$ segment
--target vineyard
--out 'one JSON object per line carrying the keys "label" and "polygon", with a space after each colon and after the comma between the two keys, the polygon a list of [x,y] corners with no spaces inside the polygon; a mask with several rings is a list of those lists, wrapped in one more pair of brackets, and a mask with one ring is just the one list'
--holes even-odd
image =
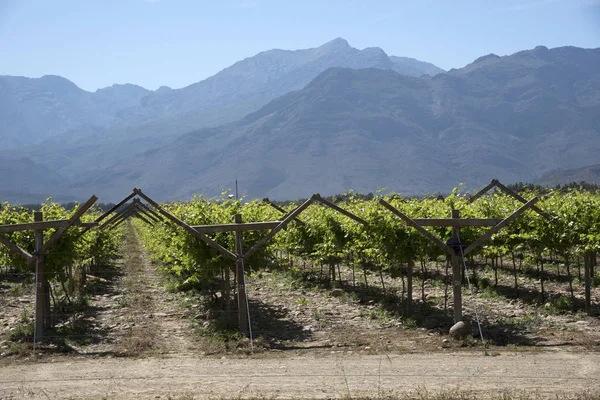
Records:
{"label": "vineyard", "polygon": [[[496,181],[472,196],[456,190],[447,197],[408,198],[393,194],[373,198],[350,193],[327,199],[317,194],[298,202],[275,203],[267,199],[247,201],[224,193],[221,198],[159,204],[138,188],[105,213],[94,207],[95,197],[70,209],[48,201],[37,212],[3,203],[0,214],[0,362],[7,365],[0,389],[11,396],[70,397],[114,398],[180,394],[193,399],[200,389],[207,396],[230,394],[233,384],[240,395],[252,384],[277,398],[283,384],[290,393],[304,394],[306,377],[328,376],[341,380],[331,386],[326,377],[310,396],[332,397],[372,388],[368,396],[381,396],[381,389],[405,393],[419,385],[439,389],[440,382],[462,388],[461,376],[470,375],[474,388],[489,396],[500,383],[498,374],[478,375],[490,367],[518,371],[501,382],[505,390],[541,388],[552,395],[595,388],[596,352],[600,346],[598,252],[600,245],[600,195],[594,191],[575,189],[513,192]],[[461,335],[449,334],[458,321],[465,324]],[[49,369],[51,378],[38,380],[35,373]],[[173,376],[155,379],[158,370],[173,371]],[[24,362],[33,356],[41,361],[34,369]],[[220,383],[215,386],[191,384],[205,379]],[[274,375],[285,364],[293,368]],[[257,375],[239,374],[241,367]],[[409,386],[399,386],[410,375]]]}
{"label": "vineyard", "polygon": [[[406,198],[391,194],[382,199],[366,200],[351,193],[329,201],[315,202],[309,207],[292,203],[282,208],[268,201],[246,201],[227,198],[217,201],[197,198],[192,202],[164,204],[164,209],[178,219],[204,232],[216,232],[211,227],[222,227],[210,238],[224,249],[229,249],[238,256],[237,261],[219,249],[173,224],[137,224],[144,244],[151,257],[170,277],[177,290],[201,292],[214,313],[218,330],[234,330],[245,323],[244,318],[234,319],[236,304],[247,312],[240,298],[246,286],[254,286],[264,275],[284,270],[296,287],[320,287],[328,289],[333,296],[349,295],[361,302],[379,303],[367,313],[387,312],[408,324],[426,325],[448,331],[454,299],[471,285],[478,297],[496,295],[511,301],[536,306],[540,310],[560,314],[585,312],[597,313],[597,300],[591,292],[600,283],[595,271],[596,253],[600,245],[600,195],[575,189],[566,191],[550,191],[542,195],[532,192],[521,193],[524,198],[540,197],[534,208],[523,207],[523,201],[501,192],[475,197],[462,195],[456,191],[446,198]],[[428,232],[443,243],[452,244],[453,228],[445,221],[457,209],[462,219],[478,222],[461,225],[456,254],[467,253],[469,245],[491,229],[480,221],[501,221],[522,207],[524,212],[462,258],[458,273],[452,273],[452,258],[439,243],[427,237]],[[394,209],[416,221],[435,221],[444,226],[416,229],[387,208]],[[498,344],[510,344],[510,337],[487,331],[486,340]],[[267,221],[279,221],[287,219],[291,222],[275,235],[267,236],[276,224],[260,226]],[[232,224],[237,214],[250,227],[234,236]],[[475,323],[470,299],[462,307],[471,321]],[[458,281],[458,293],[453,290],[453,279]],[[237,277],[245,273],[245,279],[239,284]],[[251,257],[239,257],[250,249]],[[262,329],[268,337],[275,333]],[[419,292],[413,295],[413,285]],[[245,261],[240,269],[240,259]]]}
{"label": "vineyard", "polygon": [[[10,327],[8,322],[4,322],[5,327],[11,329],[9,337],[13,342],[26,343],[42,340],[43,331],[52,327],[62,326],[76,313],[85,308],[86,292],[90,285],[87,281],[87,277],[94,269],[107,264],[118,257],[122,230],[111,231],[89,229],[95,225],[93,221],[101,215],[100,209],[88,209],[96,201],[94,197],[85,204],[68,210],[62,205],[49,201],[41,205],[40,210],[34,213],[22,206],[0,205],[0,271],[0,289],[9,296],[0,298],[0,304],[5,311],[15,304],[10,301],[10,296],[17,297],[24,295],[25,288],[30,288],[32,283],[35,290],[35,307],[23,309],[20,314],[19,319],[22,324]],[[66,329],[57,328],[46,335],[45,339],[59,339]],[[22,303],[30,303],[29,299],[22,299]],[[42,227],[50,227],[58,229],[38,229]],[[31,223],[32,218],[37,222]]]}
{"label": "vineyard", "polygon": [[[127,232],[138,235],[150,259],[163,273],[170,291],[193,294],[185,298],[194,310],[205,309],[200,329],[228,340],[253,334],[267,342],[277,342],[284,335],[273,321],[262,321],[260,307],[254,298],[266,281],[281,277],[292,295],[303,294],[295,299],[296,307],[320,302],[306,291],[323,290],[329,297],[363,306],[358,316],[368,320],[379,319],[403,328],[422,327],[445,335],[452,324],[463,319],[475,326],[477,301],[481,303],[483,338],[488,344],[502,345],[527,342],[503,326],[499,333],[492,328],[499,325],[486,311],[492,310],[485,300],[501,298],[520,307],[513,322],[521,327],[545,314],[570,315],[584,312],[592,316],[598,313],[596,255],[600,245],[600,194],[575,189],[515,194],[509,190],[486,194],[488,188],[474,196],[461,194],[457,189],[448,197],[408,198],[393,194],[371,200],[351,193],[326,200],[317,194],[307,201],[277,205],[267,199],[248,201],[226,197],[208,200],[198,196],[193,201],[158,204],[138,189],[107,213],[93,211],[81,214],[80,225],[67,230],[43,255],[45,267],[44,286],[52,303],[43,305],[52,321],[44,321],[46,327],[64,326],[59,320],[71,317],[85,302],[86,289],[103,281],[100,270],[110,268],[121,252],[125,221],[135,217]],[[18,230],[0,237],[7,246],[0,247],[4,293],[19,293],[17,282],[34,280],[35,263],[25,255],[36,254],[35,236],[31,230]],[[0,226],[30,223],[31,211],[5,204],[0,212]],[[41,209],[45,221],[62,221],[77,213],[54,203],[45,203]],[[11,341],[33,341],[33,328],[28,324],[9,335]],[[318,330],[320,315],[315,311],[303,322],[307,331]],[[53,329],[47,339],[60,336],[61,329]],[[21,317],[22,322],[33,320],[26,310]],[[52,238],[52,230],[45,230],[45,240]]]}

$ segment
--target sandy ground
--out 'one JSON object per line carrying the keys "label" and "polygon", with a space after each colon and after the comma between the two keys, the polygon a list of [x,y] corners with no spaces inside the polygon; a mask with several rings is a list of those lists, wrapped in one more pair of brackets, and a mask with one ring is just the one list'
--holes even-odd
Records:
{"label": "sandy ground", "polygon": [[269,359],[246,358],[242,359],[230,358],[214,359],[186,357],[134,359],[121,358],[85,360],[57,359],[45,362],[13,364],[0,368],[0,399],[23,398],[48,399],[81,398],[130,399],[147,398],[343,398],[363,396],[374,398],[394,394],[427,390],[434,391],[454,389],[476,392],[479,399],[507,391],[511,393],[522,391],[544,395],[563,395],[585,390],[600,392],[599,376],[600,354],[576,354],[559,351],[539,353],[507,353],[486,357],[479,353],[381,355],[377,356],[340,355],[336,356]]}

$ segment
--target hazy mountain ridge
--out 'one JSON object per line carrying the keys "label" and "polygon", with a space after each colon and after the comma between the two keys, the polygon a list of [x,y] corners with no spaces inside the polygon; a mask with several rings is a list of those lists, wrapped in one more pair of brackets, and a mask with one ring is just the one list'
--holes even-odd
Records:
{"label": "hazy mountain ridge", "polygon": [[61,144],[66,141],[75,143],[95,140],[98,132],[102,132],[102,138],[118,139],[122,137],[173,136],[195,129],[234,121],[258,109],[270,101],[290,91],[300,89],[321,72],[333,66],[353,68],[372,67],[390,69],[410,75],[444,71],[431,64],[408,58],[394,57],[394,62],[380,48],[354,49],[344,39],[338,38],[317,48],[293,51],[273,49],[240,61],[209,78],[181,89],[171,89],[164,86],[153,92],[133,84],[114,85],[90,93],[79,88],[72,82],[59,76],[46,76],[39,78],[0,76],[0,115],[6,123],[4,129],[0,130],[0,138],[6,141],[6,149],[34,144],[61,136]]}
{"label": "hazy mountain ridge", "polygon": [[600,161],[600,103],[594,94],[600,92],[599,50],[564,48],[548,50],[536,49],[505,57],[485,57],[462,69],[430,77],[415,78],[380,69],[328,69],[301,90],[286,94],[239,121],[216,128],[199,130],[183,135],[170,145],[142,154],[102,172],[102,178],[93,182],[94,186],[109,193],[123,191],[132,184],[125,175],[135,175],[139,185],[149,192],[166,199],[188,198],[195,193],[215,195],[238,179],[244,192],[253,197],[294,198],[307,196],[316,191],[326,194],[338,193],[351,189],[367,192],[383,188],[412,194],[448,191],[463,181],[476,188],[494,176],[506,182],[531,181],[544,172],[554,169],[579,167]]}
{"label": "hazy mountain ridge", "polygon": [[580,168],[565,170],[556,170],[550,171],[541,176],[535,183],[541,185],[553,187],[560,185],[569,184],[573,182],[584,182],[592,184],[600,185],[600,164],[596,164]]}
{"label": "hazy mountain ridge", "polygon": [[[134,121],[146,121],[144,133],[158,131],[170,135],[179,134],[202,127],[214,126],[234,121],[262,107],[270,101],[291,91],[300,90],[320,73],[331,67],[391,69],[403,74],[418,76],[433,72],[445,72],[432,64],[408,58],[390,57],[380,48],[366,48],[362,50],[351,47],[345,39],[337,38],[316,48],[297,50],[285,50],[275,49],[266,51],[240,61],[212,76],[204,80],[181,89],[151,93],[142,102],[142,106],[132,111]],[[141,131],[134,128],[128,131],[128,137],[139,135]],[[178,118],[175,124],[171,118]]]}
{"label": "hazy mountain ridge", "polygon": [[[96,139],[75,142],[66,153],[63,146],[52,152],[49,146],[36,146],[27,153],[33,161],[66,176],[68,185],[59,190],[85,197],[94,192],[106,201],[118,200],[137,185],[160,200],[189,198],[194,192],[214,196],[238,179],[243,192],[253,197],[294,198],[307,196],[316,191],[326,194],[343,192],[351,188],[363,192],[375,191],[380,188],[414,194],[448,191],[462,181],[475,188],[495,177],[505,182],[532,181],[547,171],[582,167],[600,162],[600,49],[556,48],[540,47],[506,56],[487,55],[462,68],[433,76],[413,77],[397,74],[379,49],[349,50],[361,52],[356,63],[376,64],[374,69],[327,68],[298,90],[287,92],[237,121],[213,128],[193,129],[178,137],[157,135],[169,127],[167,118],[161,125],[149,123],[142,134],[139,126],[108,132],[89,130],[88,136]],[[274,50],[240,62],[261,64],[262,57],[270,58],[275,72],[262,74],[262,87],[281,86],[270,84],[285,74],[286,82],[300,82],[317,62],[300,51],[292,57],[301,57],[311,67],[290,73],[284,52]],[[349,54],[347,43],[339,39],[316,49],[327,54]],[[156,107],[179,90],[165,89],[159,97],[155,91],[142,99],[150,107]],[[194,126],[193,119],[175,118],[181,126]],[[203,88],[210,84],[217,91],[217,74],[211,81],[196,84]],[[247,99],[255,99],[250,83],[246,83]],[[247,69],[236,67],[223,73],[227,76]]]}
{"label": "hazy mountain ridge", "polygon": [[[0,157],[16,155],[26,157],[62,175],[68,180],[95,179],[98,171],[134,155],[169,143],[178,135],[205,127],[233,121],[259,109],[270,101],[293,90],[299,90],[319,74],[331,66],[339,66],[355,68],[374,67],[398,70],[405,64],[409,66],[407,73],[421,74],[417,69],[423,66],[423,73],[441,70],[431,64],[403,58],[393,61],[380,48],[354,49],[343,39],[339,38],[312,49],[290,51],[286,50],[269,50],[240,61],[205,80],[181,89],[162,87],[152,92],[134,85],[115,85],[92,93],[83,91],[67,81],[79,97],[76,104],[88,104],[92,97],[94,106],[102,111],[100,121],[92,117],[76,120],[88,114],[75,111],[70,123],[59,129],[47,131],[42,125],[35,140],[23,140],[28,135],[0,130],[0,138],[14,135],[13,144],[3,148],[22,147],[5,153],[0,152]],[[34,144],[40,137],[47,138],[40,143]]]}

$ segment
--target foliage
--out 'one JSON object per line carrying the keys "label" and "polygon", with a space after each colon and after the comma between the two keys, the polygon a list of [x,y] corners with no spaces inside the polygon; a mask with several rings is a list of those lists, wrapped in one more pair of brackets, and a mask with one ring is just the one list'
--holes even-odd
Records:
{"label": "foliage", "polygon": [[[335,265],[342,262],[368,270],[389,271],[394,276],[401,276],[399,267],[410,261],[428,262],[444,255],[443,251],[417,231],[380,205],[377,199],[366,198],[349,193],[339,197],[337,205],[366,221],[366,226],[326,206],[313,204],[299,215],[300,223],[293,221],[276,235],[263,249],[254,255],[245,268],[250,272],[273,266],[277,257],[285,256],[289,261],[288,267],[293,268],[293,260],[307,260],[322,265],[329,265],[332,272],[331,279],[335,279]],[[530,209],[497,233],[471,255],[488,259],[512,256],[514,261],[526,258],[537,264],[552,254],[571,260],[587,251],[600,251],[600,194],[576,189],[562,189],[541,193],[524,190],[521,195],[529,200],[536,195],[541,198],[537,205],[551,216],[548,220]],[[160,261],[168,273],[176,277],[182,287],[201,287],[219,284],[225,273],[234,271],[234,262],[179,227],[166,223],[150,228],[140,226],[144,243],[154,259]],[[405,214],[413,218],[450,218],[452,209],[459,210],[461,218],[505,218],[523,205],[517,199],[498,193],[484,196],[471,203],[457,188],[450,196],[420,199],[391,195],[384,199]],[[257,201],[247,202],[229,199],[212,201],[199,197],[192,201],[164,204],[167,210],[190,225],[203,225],[232,223],[237,212],[243,216],[244,222],[278,220],[284,216],[268,205]],[[487,231],[488,227],[465,227],[460,230],[460,242],[468,244]],[[235,248],[233,233],[217,233],[208,236],[233,252]],[[268,231],[248,231],[243,233],[244,251],[254,245]],[[433,234],[445,241],[451,237],[452,229],[447,227],[427,227]],[[290,202],[283,206],[288,213],[300,204]]]}
{"label": "foliage", "polygon": [[[85,264],[89,264],[93,260],[100,262],[116,256],[120,245],[121,231],[113,231],[92,229],[81,236],[81,228],[74,227],[68,230],[54,244],[45,255],[45,275],[48,280],[64,283],[73,278],[74,270]],[[28,208],[20,206],[12,206],[5,203],[0,206],[0,225],[6,225],[33,222],[33,214]],[[40,206],[45,221],[67,219],[77,210],[78,204],[69,210],[62,205],[48,201]],[[11,252],[6,246],[0,245],[0,258],[5,264],[23,272],[34,272],[35,265],[28,264],[24,258]],[[4,234],[8,239],[31,254],[35,254],[35,244],[34,231],[26,230]],[[81,218],[83,222],[92,222],[99,214],[99,209],[89,211]],[[54,229],[45,229],[44,234],[44,241],[48,240],[54,232]]]}

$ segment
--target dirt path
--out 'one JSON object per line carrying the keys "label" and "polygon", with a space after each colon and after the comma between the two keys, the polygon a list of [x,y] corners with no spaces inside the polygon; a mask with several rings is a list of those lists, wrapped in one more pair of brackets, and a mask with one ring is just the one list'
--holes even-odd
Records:
{"label": "dirt path", "polygon": [[564,398],[567,393],[600,393],[600,381],[596,378],[600,368],[600,355],[559,352],[537,353],[507,353],[493,357],[485,357],[479,353],[431,354],[411,354],[384,356],[346,356],[304,357],[259,359],[255,358],[237,359],[205,359],[186,357],[156,357],[144,359],[102,359],[79,361],[65,359],[50,363],[13,365],[0,368],[0,399],[27,398],[59,399],[68,398],[76,399],[99,398],[105,399],[174,398],[188,399],[197,398],[346,398],[362,396],[373,398],[394,394],[459,389],[472,392],[479,398],[500,395],[504,390],[513,394],[536,393],[542,398],[552,395]]}
{"label": "dirt path", "polygon": [[111,273],[116,276],[98,294],[92,297],[91,309],[95,311],[89,318],[94,328],[89,330],[80,342],[71,344],[77,353],[84,355],[127,355],[139,356],[153,354],[182,354],[195,347],[189,325],[177,303],[176,297],[166,292],[156,269],[148,259],[141,245],[135,228],[129,223],[122,250],[123,259]]}

